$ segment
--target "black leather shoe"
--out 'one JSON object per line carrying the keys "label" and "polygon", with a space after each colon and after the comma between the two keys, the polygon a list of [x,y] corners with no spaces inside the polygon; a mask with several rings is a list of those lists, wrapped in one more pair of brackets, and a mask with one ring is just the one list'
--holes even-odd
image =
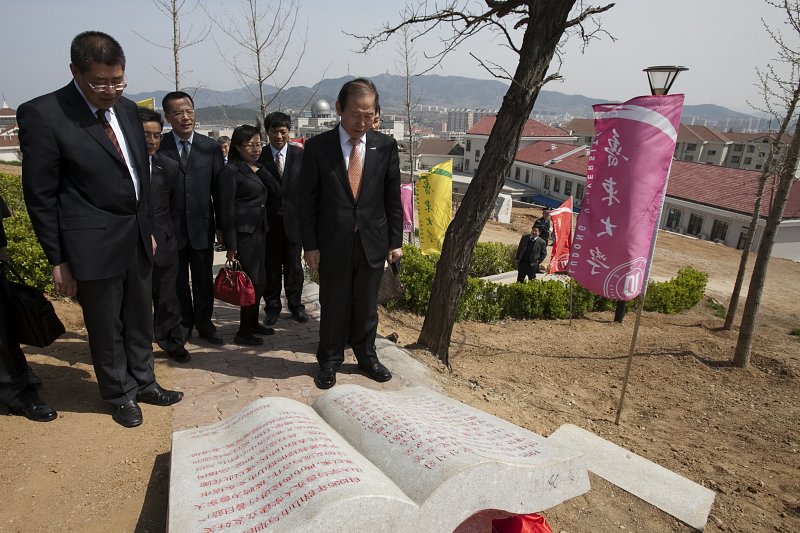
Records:
{"label": "black leather shoe", "polygon": [[296,321],[300,323],[303,323],[308,322],[309,318],[306,312],[302,309],[295,310],[297,311],[292,312],[292,318]]}
{"label": "black leather shoe", "polygon": [[239,334],[237,333],[234,337],[234,343],[241,346],[261,346],[264,340],[251,334]]}
{"label": "black leather shoe", "polygon": [[264,321],[265,326],[272,326],[276,324],[278,320],[278,315],[267,315]]}
{"label": "black leather shoe", "polygon": [[266,327],[259,324],[255,324],[250,328],[250,332],[259,335],[271,335],[275,334],[275,329]]}
{"label": "black leather shoe", "polygon": [[224,345],[224,340],[213,332],[203,332],[199,333],[199,337],[214,345]]}
{"label": "black leather shoe", "polygon": [[174,350],[167,352],[170,357],[179,363],[187,363],[191,361],[191,356],[187,350],[182,345]]}
{"label": "black leather shoe", "polygon": [[328,368],[322,368],[318,375],[315,379],[315,383],[318,388],[323,389],[329,389],[335,385],[336,381],[336,374],[335,370]]}
{"label": "black leather shoe", "polygon": [[130,400],[116,407],[112,414],[112,417],[114,421],[123,426],[129,428],[141,425],[143,421],[142,411],[136,402],[132,400]]}
{"label": "black leather shoe", "polygon": [[56,411],[46,404],[39,400],[35,400],[25,405],[18,407],[9,407],[9,413],[16,415],[23,416],[32,421],[41,422],[46,422],[54,420],[58,416]]}
{"label": "black leather shoe", "polygon": [[157,384],[148,391],[137,394],[137,401],[144,403],[160,406],[167,406],[180,402],[184,395],[183,392],[177,391],[171,391],[163,388]]}
{"label": "black leather shoe", "polygon": [[358,365],[359,369],[363,370],[370,378],[380,383],[388,381],[392,379],[392,374],[384,365],[377,361],[373,363],[359,363]]}

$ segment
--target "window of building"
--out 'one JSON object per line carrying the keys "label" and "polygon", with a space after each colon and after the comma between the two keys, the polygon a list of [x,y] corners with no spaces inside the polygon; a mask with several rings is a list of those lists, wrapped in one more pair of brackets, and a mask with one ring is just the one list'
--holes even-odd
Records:
{"label": "window of building", "polygon": [[480,158],[480,150],[475,150],[475,162],[479,162]]}
{"label": "window of building", "polygon": [[693,157],[690,155],[688,155],[684,157],[684,161],[692,162],[693,161]]}
{"label": "window of building", "polygon": [[518,182],[521,174],[521,169],[518,167],[516,167],[515,170],[515,175],[514,177]]}
{"label": "window of building", "polygon": [[464,162],[464,169],[465,171],[469,171],[470,169],[470,163],[469,159],[465,159]]}
{"label": "window of building", "polygon": [[565,181],[564,191],[564,195],[566,196],[570,196],[572,192],[572,182],[568,180]]}
{"label": "window of building", "polygon": [[754,153],[755,149],[756,148],[752,145],[748,145],[747,148],[747,153]]}
{"label": "window of building", "polygon": [[710,150],[706,153],[709,155],[716,155],[716,150]]}
{"label": "window of building", "polygon": [[745,165],[749,165],[752,164],[752,157],[745,157],[744,162]]}
{"label": "window of building", "polygon": [[580,183],[578,183],[576,187],[576,191],[575,198],[578,200],[582,200],[584,196],[584,185]]}
{"label": "window of building", "polygon": [[690,216],[690,217],[686,232],[687,234],[696,236],[700,234],[702,230],[704,220],[704,216],[693,213]]}
{"label": "window of building", "polygon": [[529,176],[526,172],[525,181],[526,182],[524,183],[529,184]]}
{"label": "window of building", "polygon": [[525,180],[527,184],[530,176],[530,169],[526,169],[525,174]]}
{"label": "window of building", "polygon": [[741,144],[734,144],[733,147],[733,151],[736,152],[742,152],[743,150],[743,145]]}
{"label": "window of building", "polygon": [[679,209],[673,207],[669,207],[668,214],[666,223],[666,227],[672,229],[678,229],[680,224],[680,220],[683,212]]}
{"label": "window of building", "polygon": [[550,181],[551,179],[549,175],[545,175],[544,178],[544,183],[543,188],[546,189],[550,190]]}
{"label": "window of building", "polygon": [[465,151],[467,152],[471,151],[471,141],[472,140],[468,139],[466,141]]}
{"label": "window of building", "polygon": [[693,143],[689,143],[691,144],[688,144],[686,150],[689,151],[695,151],[697,147],[697,145]]}
{"label": "window of building", "polygon": [[710,240],[714,241],[715,240],[725,241],[727,236],[728,228],[729,225],[727,221],[723,221],[716,219],[714,219],[712,228],[710,236]]}
{"label": "window of building", "polygon": [[755,164],[755,168],[756,170],[760,170],[762,169],[762,165],[761,164],[757,164],[756,166]]}
{"label": "window of building", "polygon": [[734,164],[739,164],[741,161],[741,157],[739,156],[732,156],[731,159],[731,163]]}
{"label": "window of building", "polygon": [[553,192],[560,192],[560,185],[561,179],[558,177],[554,177],[553,184]]}

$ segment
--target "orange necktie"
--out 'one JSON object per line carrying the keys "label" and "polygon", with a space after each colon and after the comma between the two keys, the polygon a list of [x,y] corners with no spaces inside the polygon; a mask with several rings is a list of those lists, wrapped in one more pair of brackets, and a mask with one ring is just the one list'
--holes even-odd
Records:
{"label": "orange necktie", "polygon": [[352,138],[348,141],[352,146],[352,147],[349,159],[348,172],[348,179],[354,199],[357,201],[362,179],[363,163],[361,153],[359,149],[361,140],[357,138]]}

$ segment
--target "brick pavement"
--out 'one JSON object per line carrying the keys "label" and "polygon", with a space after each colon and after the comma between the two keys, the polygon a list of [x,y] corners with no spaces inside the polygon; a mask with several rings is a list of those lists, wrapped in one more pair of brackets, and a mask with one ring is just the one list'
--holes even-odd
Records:
{"label": "brick pavement", "polygon": [[[239,308],[215,300],[214,322],[217,326],[217,332],[227,343],[222,346],[213,346],[194,336],[187,345],[193,360],[185,366],[169,361],[171,388],[185,392],[185,398],[173,407],[173,430],[177,431],[216,422],[230,416],[253,401],[266,396],[282,396],[310,404],[323,392],[315,386],[313,379],[318,370],[315,354],[318,338],[319,310],[317,285],[307,282],[304,287],[302,300],[310,319],[307,323],[301,324],[293,320],[285,309],[275,327],[276,335],[263,337],[265,343],[259,347],[241,347],[233,344],[233,336],[238,328]],[[427,378],[425,365],[415,360],[404,350],[380,338],[377,344],[380,359],[393,372],[394,378],[388,382],[380,384],[363,375],[356,367],[352,350],[347,350],[344,363],[337,373],[337,384],[352,383],[379,390],[396,390],[404,386],[419,385],[433,386]],[[215,261],[221,264],[225,259],[218,254]]]}

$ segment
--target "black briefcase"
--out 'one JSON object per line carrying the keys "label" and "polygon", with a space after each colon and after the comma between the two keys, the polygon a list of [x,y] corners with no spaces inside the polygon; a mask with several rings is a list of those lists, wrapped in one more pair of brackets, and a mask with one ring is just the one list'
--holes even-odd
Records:
{"label": "black briefcase", "polygon": [[6,267],[20,282],[8,281],[9,293],[9,315],[13,335],[19,343],[37,347],[45,347],[50,345],[61,335],[65,332],[65,327],[58,317],[52,304],[39,289],[25,284],[19,274],[6,263]]}

